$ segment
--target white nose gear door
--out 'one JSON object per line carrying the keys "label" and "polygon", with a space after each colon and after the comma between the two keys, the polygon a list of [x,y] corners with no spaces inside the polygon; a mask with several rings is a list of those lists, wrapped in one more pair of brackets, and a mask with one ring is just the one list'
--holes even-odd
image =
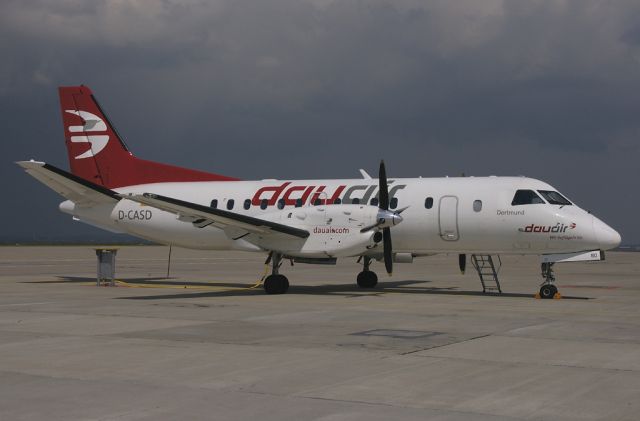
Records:
{"label": "white nose gear door", "polygon": [[440,235],[443,240],[450,241],[455,241],[459,239],[458,224],[458,198],[455,196],[445,196],[440,199],[439,210],[439,217]]}

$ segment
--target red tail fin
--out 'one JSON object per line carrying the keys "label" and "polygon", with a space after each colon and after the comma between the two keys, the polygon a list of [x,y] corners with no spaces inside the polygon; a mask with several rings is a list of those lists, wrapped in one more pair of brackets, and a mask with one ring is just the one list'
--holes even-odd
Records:
{"label": "red tail fin", "polygon": [[136,158],[128,149],[100,107],[89,88],[85,86],[77,87],[60,87],[59,92],[68,156],[72,173],[96,184],[111,188],[140,184],[164,182],[197,181],[231,181],[237,179],[220,175],[163,164]]}

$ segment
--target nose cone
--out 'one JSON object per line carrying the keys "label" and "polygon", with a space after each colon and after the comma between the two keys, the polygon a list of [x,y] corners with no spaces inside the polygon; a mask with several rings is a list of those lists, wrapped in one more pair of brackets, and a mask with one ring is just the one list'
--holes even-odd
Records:
{"label": "nose cone", "polygon": [[607,250],[612,249],[619,246],[621,242],[621,235],[616,231],[606,224],[597,218],[593,217],[593,225],[594,233],[602,250]]}
{"label": "nose cone", "polygon": [[377,216],[379,223],[379,227],[390,227],[398,224],[404,220],[397,212],[393,212],[388,210],[384,210],[380,209]]}

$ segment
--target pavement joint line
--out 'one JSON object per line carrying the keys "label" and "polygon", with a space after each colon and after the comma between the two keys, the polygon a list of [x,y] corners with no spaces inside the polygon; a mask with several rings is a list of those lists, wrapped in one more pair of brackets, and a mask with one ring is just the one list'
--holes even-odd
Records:
{"label": "pavement joint line", "polygon": [[632,341],[617,340],[613,339],[603,340],[603,338],[599,338],[591,339],[587,340],[583,338],[559,338],[543,336],[519,335],[512,335],[504,333],[502,334],[495,334],[492,336],[500,336],[512,338],[520,338],[537,340],[541,339],[550,340],[569,341],[576,342],[588,343],[611,344],[623,344],[640,345],[640,339],[632,342]]}
{"label": "pavement joint line", "polygon": [[266,392],[248,391],[240,391],[242,392],[270,396],[302,398],[307,399],[345,403],[351,403],[375,406],[381,406],[395,408],[401,408],[433,411],[447,413],[455,413],[469,415],[478,415],[495,417],[499,417],[503,419],[522,420],[527,418],[519,418],[492,413],[473,411],[464,411],[456,409],[450,409],[438,407],[409,405],[399,405],[383,402],[375,402],[352,399],[327,398],[315,396],[310,396],[297,394],[293,395],[279,395]]}
{"label": "pavement joint line", "polygon": [[17,306],[24,306],[35,305],[46,304],[55,303],[54,301],[51,301],[47,302],[40,302],[24,303],[4,304],[0,304],[0,307]]}
{"label": "pavement joint line", "polygon": [[[281,394],[257,390],[233,389],[228,389],[227,392],[234,393],[239,393],[271,397],[281,397],[295,399],[306,399],[342,403],[353,403],[371,406],[378,406],[396,408],[415,408],[410,406],[395,405],[390,403],[380,402],[375,402],[356,400],[333,398],[328,398],[304,395],[299,393],[287,393]],[[423,408],[416,408],[418,409],[425,409]]]}
{"label": "pavement joint line", "polygon": [[640,373],[640,370],[630,369],[599,367],[571,364],[543,364],[532,361],[503,361],[474,358],[459,357],[438,355],[414,355],[418,358],[433,359],[445,359],[461,361],[491,363],[497,365],[506,365],[510,366],[525,365],[530,365],[540,367],[554,367],[580,370],[585,369],[595,370],[607,372],[617,372]]}
{"label": "pavement joint line", "polygon": [[454,345],[467,342],[486,337],[494,335],[492,334],[484,334],[486,335],[482,335],[466,339],[459,341],[446,344],[439,345],[435,345],[435,346],[401,353],[398,355],[409,355],[418,352],[441,348],[452,345]]}
{"label": "pavement joint line", "polygon": [[[394,404],[379,402],[375,402],[356,400],[329,398],[320,397],[314,396],[310,396],[299,393],[293,394],[279,394],[267,392],[250,390],[244,390],[240,389],[236,392],[257,395],[266,396],[283,397],[287,397],[297,399],[306,399],[326,401],[332,402],[349,403],[354,403],[367,405],[374,406],[395,407],[402,408],[415,408],[417,407],[394,405]],[[425,409],[423,408],[417,408],[420,409]]]}

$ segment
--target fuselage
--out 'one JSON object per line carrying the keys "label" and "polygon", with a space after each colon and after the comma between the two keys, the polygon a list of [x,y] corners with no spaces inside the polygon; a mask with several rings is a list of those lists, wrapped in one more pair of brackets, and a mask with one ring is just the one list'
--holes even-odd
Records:
{"label": "fuselage", "polygon": [[[410,253],[415,256],[442,253],[540,254],[573,252],[616,247],[620,242],[620,235],[600,220],[571,202],[556,202],[548,192],[557,193],[556,189],[544,182],[526,177],[491,177],[401,178],[389,180],[390,208],[394,210],[406,208],[402,213],[403,223],[393,228],[394,253]],[[175,182],[138,185],[114,189],[120,193],[153,193],[260,218],[283,220],[288,217],[311,231],[325,228],[319,222],[332,206],[351,204],[377,207],[378,179],[347,179],[343,180],[286,180]],[[201,249],[262,251],[262,247],[234,238],[215,226],[201,228],[170,213],[124,199],[113,205],[81,207],[69,201],[63,202],[59,208],[85,222],[118,232],[122,232],[161,243]],[[331,235],[336,237],[353,235],[353,230],[336,225]]]}

